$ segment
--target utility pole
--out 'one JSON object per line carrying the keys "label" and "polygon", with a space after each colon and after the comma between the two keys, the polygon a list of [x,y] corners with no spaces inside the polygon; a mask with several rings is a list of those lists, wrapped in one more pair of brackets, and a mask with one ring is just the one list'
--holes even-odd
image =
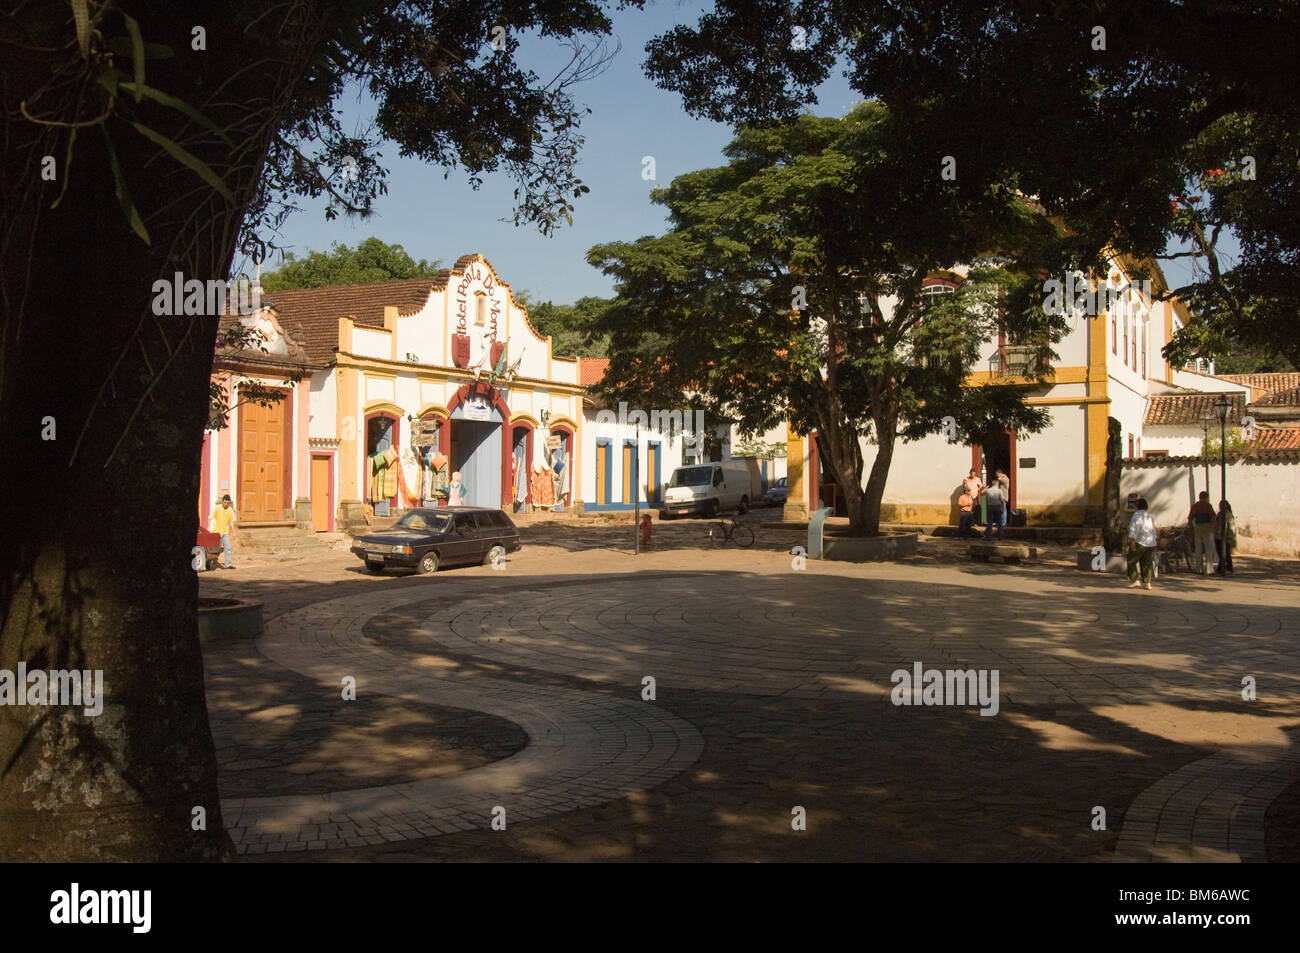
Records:
{"label": "utility pole", "polygon": [[640,486],[639,450],[640,446],[639,435],[639,418],[635,426],[635,441],[633,457],[634,458],[635,478],[633,485],[634,497],[634,555],[640,555],[640,521],[639,508]]}

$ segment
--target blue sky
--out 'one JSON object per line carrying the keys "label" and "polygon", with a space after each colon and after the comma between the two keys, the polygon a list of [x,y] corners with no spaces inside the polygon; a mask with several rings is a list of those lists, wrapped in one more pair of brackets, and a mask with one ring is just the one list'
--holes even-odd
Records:
{"label": "blue sky", "polygon": [[[461,170],[444,179],[444,169],[401,157],[390,143],[384,150],[384,164],[389,168],[388,193],[376,202],[376,214],[366,220],[324,219],[324,203],[307,203],[285,223],[279,241],[300,257],[308,250],[327,250],[334,241],[352,245],[371,235],[402,246],[414,259],[438,259],[447,268],[462,254],[481,253],[493,264],[502,279],[538,299],[568,304],[585,295],[611,295],[613,282],[585,262],[586,251],[595,244],[663,233],[666,210],[649,202],[650,189],[684,172],[723,164],[722,149],[730,139],[731,127],[687,116],[676,94],[659,90],[642,74],[645,42],[677,24],[696,21],[699,7],[657,2],[644,11],[628,10],[613,13],[614,33],[623,46],[606,73],[574,89],[576,98],[592,109],[580,128],[586,138],[578,175],[592,191],[575,201],[574,220],[547,239],[531,228],[500,221],[512,214],[514,181],[502,175],[487,178],[475,192]],[[551,41],[521,40],[521,59],[547,81],[570,57]],[[841,116],[859,97],[838,74],[826,84],[817,113]],[[337,105],[345,112],[345,128],[366,127],[374,105],[352,93]],[[654,156],[656,181],[642,180],[642,158]]]}
{"label": "blue sky", "polygon": [[[676,94],[657,89],[642,73],[645,42],[679,23],[695,23],[700,9],[679,3],[654,3],[644,11],[626,10],[613,13],[614,36],[623,45],[607,72],[575,89],[575,97],[593,110],[581,124],[585,140],[578,174],[592,191],[576,200],[573,225],[565,225],[548,239],[531,228],[501,221],[512,213],[514,181],[503,175],[489,176],[476,192],[462,170],[444,179],[444,169],[415,160],[398,158],[395,146],[385,145],[383,163],[389,168],[388,195],[380,197],[369,220],[324,219],[324,202],[307,203],[284,224],[279,242],[300,257],[309,250],[326,250],[335,242],[353,245],[371,235],[402,246],[415,259],[439,260],[444,268],[466,253],[482,253],[513,288],[527,290],[534,299],[568,304],[585,295],[611,295],[613,282],[586,263],[586,251],[595,244],[663,233],[666,222],[663,208],[649,203],[650,190],[684,172],[723,164],[722,150],[732,134],[727,126],[687,116]],[[521,40],[520,58],[540,76],[549,80],[570,57],[552,41],[528,37]],[[818,115],[842,115],[861,98],[837,71],[819,91]],[[354,92],[339,102],[348,131],[370,125],[374,103]],[[1189,280],[1185,265],[1165,263],[1166,276],[1176,286]],[[642,159],[654,156],[656,181],[642,180]]]}

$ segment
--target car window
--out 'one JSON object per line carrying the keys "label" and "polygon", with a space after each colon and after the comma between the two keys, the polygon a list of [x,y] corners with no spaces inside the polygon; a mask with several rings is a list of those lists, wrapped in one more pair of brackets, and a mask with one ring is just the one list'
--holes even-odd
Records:
{"label": "car window", "polygon": [[455,531],[456,535],[470,535],[476,532],[478,527],[473,513],[461,513],[456,515],[455,520]]}
{"label": "car window", "polygon": [[479,515],[486,518],[486,522],[490,527],[498,529],[506,528],[508,524],[504,513],[498,510],[491,510]]}
{"label": "car window", "polygon": [[723,484],[723,472],[720,468],[714,471],[713,482],[714,487]]}
{"label": "car window", "polygon": [[708,483],[712,468],[704,466],[685,467],[675,470],[670,480],[669,487],[683,487],[704,485]]}
{"label": "car window", "polygon": [[394,524],[394,528],[445,533],[450,525],[450,517],[446,514],[441,514],[426,510],[412,510],[404,515]]}

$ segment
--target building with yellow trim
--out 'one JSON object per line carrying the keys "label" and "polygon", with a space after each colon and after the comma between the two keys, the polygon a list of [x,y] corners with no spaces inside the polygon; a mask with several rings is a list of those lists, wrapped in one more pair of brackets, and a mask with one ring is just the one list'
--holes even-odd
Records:
{"label": "building with yellow trim", "polygon": [[[288,520],[323,531],[339,529],[427,501],[436,486],[433,459],[439,453],[449,458],[448,470],[462,473],[466,505],[518,508],[545,498],[545,505],[572,506],[581,480],[582,388],[576,360],[553,356],[550,338],[539,335],[519,301],[483,255],[466,255],[434,277],[345,286],[263,293],[267,325],[303,353],[298,363],[308,379],[290,391],[284,411],[268,414],[253,405],[236,406],[228,428],[204,445],[203,499],[230,492],[245,524]],[[267,472],[277,474],[273,491],[265,491]]]}
{"label": "building with yellow trim", "polygon": [[[1000,336],[986,339],[970,380],[1021,384],[1027,392],[1026,404],[1048,408],[1053,420],[1040,434],[1007,432],[995,447],[952,443],[939,433],[914,442],[896,441],[881,509],[881,521],[925,525],[958,524],[961,482],[973,467],[987,480],[996,467],[1010,475],[1012,508],[1023,509],[1030,525],[1087,525],[1101,520],[1109,416],[1119,419],[1124,457],[1143,456],[1143,424],[1149,395],[1174,391],[1189,378],[1163,361],[1162,348],[1189,317],[1181,300],[1157,301],[1167,290],[1158,268],[1144,262],[1146,273],[1156,273],[1147,285],[1138,280],[1138,265],[1111,255],[1108,274],[1090,285],[1120,291],[1100,314],[1069,313],[1065,337],[1053,347],[1059,356],[1045,387],[1022,375],[1027,353]],[[806,519],[810,509],[838,503],[836,490],[819,458],[817,440],[791,433],[787,447],[788,493],[786,519]],[[945,285],[954,288],[967,268],[927,278],[925,293],[942,292]],[[863,439],[864,483],[875,456],[875,446]]]}

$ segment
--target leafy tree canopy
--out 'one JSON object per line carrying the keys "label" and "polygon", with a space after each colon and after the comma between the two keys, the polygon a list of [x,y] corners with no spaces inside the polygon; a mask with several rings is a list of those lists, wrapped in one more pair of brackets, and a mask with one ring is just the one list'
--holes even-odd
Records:
{"label": "leafy tree canopy", "polygon": [[540,335],[551,335],[553,354],[566,356],[605,357],[608,349],[608,335],[599,331],[599,323],[612,303],[610,299],[587,296],[570,305],[557,305],[548,300],[530,305],[528,312],[530,320]]}
{"label": "leafy tree canopy", "polygon": [[395,279],[434,276],[441,267],[439,261],[414,260],[400,244],[389,245],[374,236],[359,242],[354,249],[338,242],[334,242],[330,252],[310,251],[303,259],[297,259],[292,252],[286,253],[281,267],[261,275],[263,290],[268,291],[322,287],[336,285],[369,283]]}
{"label": "leafy tree canopy", "polygon": [[[916,165],[905,137],[883,107],[864,104],[842,119],[801,116],[786,124],[740,127],[726,151],[728,165],[684,174],[652,196],[670,211],[668,234],[595,246],[587,259],[617,279],[618,297],[598,325],[612,336],[604,393],[650,406],[673,406],[690,392],[716,417],[736,420],[743,432],[760,433],[788,419],[803,433],[816,429],[847,499],[854,532],[875,532],[893,444],[944,428],[968,439],[991,425],[1037,430],[1047,422],[1044,412],[1024,405],[1017,387],[970,385],[968,375],[1000,325],[1032,348],[1042,369],[1063,329],[1061,320],[1045,314],[1030,278],[1058,235],[1040,211],[1004,184],[973,195]],[[954,294],[929,303],[920,293],[926,277],[962,261],[972,266]],[[864,495],[860,436],[871,435],[879,446]]]}
{"label": "leafy tree canopy", "polygon": [[[688,111],[720,121],[786,120],[816,101],[814,89],[841,65],[855,90],[889,107],[915,145],[914,159],[933,169],[950,156],[962,188],[975,195],[999,183],[1011,183],[1039,200],[1070,229],[1069,258],[1075,265],[1096,266],[1106,246],[1143,258],[1159,257],[1172,237],[1187,240],[1202,269],[1193,285],[1174,291],[1189,299],[1198,318],[1166,352],[1174,361],[1220,353],[1231,336],[1256,344],[1274,341],[1294,364],[1300,361],[1296,316],[1300,309],[1300,128],[1295,49],[1300,48],[1300,5],[1294,1],[1226,3],[1211,0],[1165,3],[1102,0],[1084,5],[1035,0],[844,3],[816,0],[790,5],[770,0],[720,0],[692,26],[678,26],[648,44],[646,70],[663,87],[681,93]],[[1197,216],[1170,200],[1200,188],[1209,169],[1234,173],[1217,180]],[[1244,254],[1239,262],[1224,262],[1217,242],[1226,229],[1238,233]]]}

